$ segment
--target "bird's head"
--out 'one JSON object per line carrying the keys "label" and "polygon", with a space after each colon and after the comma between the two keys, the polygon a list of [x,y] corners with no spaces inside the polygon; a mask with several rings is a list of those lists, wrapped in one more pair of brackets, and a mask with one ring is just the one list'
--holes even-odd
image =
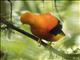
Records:
{"label": "bird's head", "polygon": [[33,14],[31,12],[27,12],[23,14],[22,14],[20,18],[21,22],[24,24],[33,24],[34,20],[35,19]]}

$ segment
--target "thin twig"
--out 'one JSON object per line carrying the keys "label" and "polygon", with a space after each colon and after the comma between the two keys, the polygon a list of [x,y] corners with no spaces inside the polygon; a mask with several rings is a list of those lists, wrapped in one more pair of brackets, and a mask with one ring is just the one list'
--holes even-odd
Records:
{"label": "thin twig", "polygon": [[63,22],[63,20],[59,13],[58,8],[57,10],[57,6],[56,2],[57,4],[56,0],[54,0],[54,3],[55,9],[59,18],[60,18],[60,21]]}
{"label": "thin twig", "polygon": [[12,24],[12,1],[10,0],[7,1],[10,3],[10,20]]}

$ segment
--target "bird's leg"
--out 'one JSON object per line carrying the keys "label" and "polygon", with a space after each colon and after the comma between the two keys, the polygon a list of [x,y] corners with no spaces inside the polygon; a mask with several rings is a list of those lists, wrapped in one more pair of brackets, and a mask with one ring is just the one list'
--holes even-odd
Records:
{"label": "bird's leg", "polygon": [[48,43],[48,47],[51,46],[52,42],[50,40]]}
{"label": "bird's leg", "polygon": [[40,48],[41,44],[41,40],[43,39],[39,38],[38,40],[39,46]]}

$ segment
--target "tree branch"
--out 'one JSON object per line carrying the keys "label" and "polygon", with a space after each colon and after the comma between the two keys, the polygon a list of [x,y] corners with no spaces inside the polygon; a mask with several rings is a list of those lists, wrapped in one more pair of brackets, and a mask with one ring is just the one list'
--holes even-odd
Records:
{"label": "tree branch", "polygon": [[[19,32],[29,37],[38,42],[39,38],[27,32],[26,32],[23,30],[22,29],[18,28],[6,20],[4,19],[0,19],[0,22],[4,23],[6,25],[10,28]],[[42,41],[41,42],[41,43],[44,47],[48,46],[48,44]],[[52,48],[52,49],[53,50],[57,51],[56,54],[58,51],[50,46],[50,48]]]}
{"label": "tree branch", "polygon": [[[10,28],[19,32],[29,37],[38,42],[39,38],[27,32],[26,32],[23,30],[19,28],[18,28],[9,22],[7,20],[3,19],[0,18],[0,23],[4,23],[6,25]],[[66,59],[68,56],[69,58],[68,54],[63,53],[59,51],[51,46],[50,46],[46,43],[42,41],[41,40],[41,44],[45,47],[48,47],[49,50],[58,55]]]}
{"label": "tree branch", "polygon": [[[15,26],[6,20],[2,18],[0,18],[0,23],[4,23],[6,25],[10,28],[19,32],[29,37],[38,42],[39,38],[27,32],[26,32],[23,30]],[[48,45],[42,41],[41,40],[41,44],[44,46]]]}

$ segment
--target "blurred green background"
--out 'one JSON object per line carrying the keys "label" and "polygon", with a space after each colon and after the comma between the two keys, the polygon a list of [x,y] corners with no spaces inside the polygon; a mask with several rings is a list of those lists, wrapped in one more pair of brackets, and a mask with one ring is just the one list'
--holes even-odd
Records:
{"label": "blurred green background", "polygon": [[[28,11],[32,12],[33,13],[43,13],[50,12],[54,15],[59,19],[60,19],[58,15],[59,14],[62,18],[64,22],[63,23],[63,31],[65,32],[66,36],[61,40],[57,42],[54,42],[52,45],[54,49],[55,47],[55,49],[60,51],[61,55],[62,53],[67,54],[72,54],[72,58],[64,58],[63,56],[59,56],[59,55],[49,50],[42,46],[39,47],[39,43],[36,42],[30,38],[14,30],[8,29],[2,29],[0,28],[1,32],[0,30],[1,36],[0,35],[1,39],[0,43],[1,42],[0,46],[1,44],[0,50],[4,52],[6,54],[0,59],[3,60],[78,60],[80,59],[80,7],[79,9],[80,5],[80,1],[76,0],[70,0],[72,1],[66,0],[56,0],[57,8],[59,12],[59,13],[57,13],[54,5],[55,1],[49,0],[41,1],[43,0],[36,0],[36,1],[25,0],[13,1],[11,0],[12,6],[12,21],[11,19],[11,6],[9,1],[5,0],[4,1],[0,1],[1,5],[0,7],[1,9],[0,16],[1,16],[10,21],[11,22],[13,22],[14,25],[30,33],[31,33],[30,28],[28,25],[23,25],[20,21],[19,19],[22,13]],[[1,27],[3,27],[6,25],[1,25]],[[79,56],[76,57],[76,55],[78,55],[79,53]]]}

